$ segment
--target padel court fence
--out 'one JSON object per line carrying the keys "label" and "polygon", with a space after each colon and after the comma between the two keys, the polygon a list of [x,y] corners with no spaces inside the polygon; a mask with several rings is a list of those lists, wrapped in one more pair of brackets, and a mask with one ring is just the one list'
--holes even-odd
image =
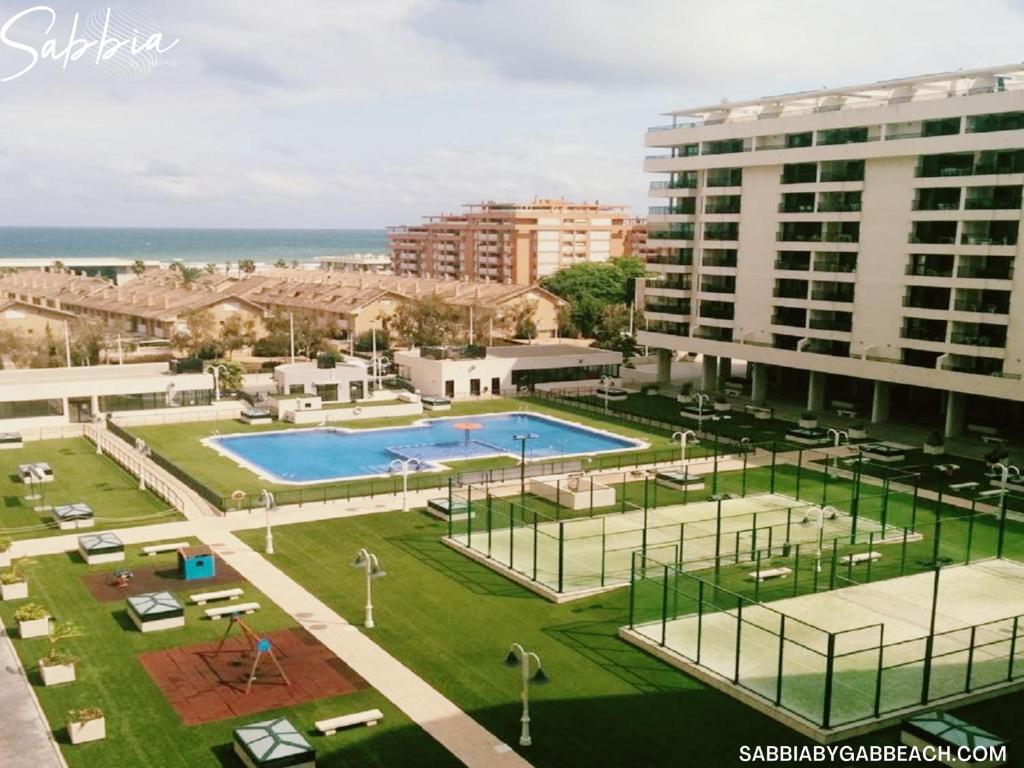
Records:
{"label": "padel court fence", "polygon": [[914,537],[903,529],[917,518],[918,499],[885,484],[863,481],[861,472],[844,478],[821,462],[829,457],[820,451],[800,450],[786,454],[795,464],[782,463],[776,444],[769,447],[746,445],[743,453],[691,462],[678,472],[592,473],[585,478],[568,478],[550,483],[544,493],[532,483],[450,485],[449,496],[448,539],[499,567],[509,569],[553,593],[564,594],[629,584],[632,553],[638,550],[687,570],[755,563],[800,551],[805,557],[810,542],[831,548],[836,541],[867,546]]}
{"label": "padel court fence", "polygon": [[[1024,553],[1024,526],[1006,518],[1005,505],[972,512],[958,509],[919,526],[914,537],[908,530],[898,543],[852,542],[837,539],[821,549],[814,543],[796,545],[790,552],[743,563],[690,571],[653,553],[635,552],[632,561],[628,639],[652,650],[664,649],[686,669],[702,670],[820,728],[828,729],[1024,680],[1024,564],[1002,558]],[[977,597],[978,578],[982,578],[1001,610],[998,619],[973,622],[970,602]],[[860,626],[836,628],[850,614],[879,617]]]}

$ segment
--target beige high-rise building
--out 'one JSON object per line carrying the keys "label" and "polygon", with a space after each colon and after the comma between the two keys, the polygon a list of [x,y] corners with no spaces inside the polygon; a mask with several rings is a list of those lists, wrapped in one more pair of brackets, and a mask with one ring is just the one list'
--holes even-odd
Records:
{"label": "beige high-rise building", "polygon": [[529,285],[563,268],[585,261],[602,262],[622,254],[631,225],[627,208],[596,203],[572,203],[562,199],[536,199],[532,203],[522,204],[489,202],[467,205],[464,213],[430,217],[421,225],[390,228],[389,235],[394,272],[399,275],[494,281]]}
{"label": "beige high-rise building", "polygon": [[662,151],[646,159],[645,170],[657,175],[649,193],[661,201],[649,211],[650,241],[670,249],[647,262],[661,276],[645,286],[648,331],[638,334],[641,344],[704,354],[705,386],[712,388],[732,357],[750,361],[753,398],[798,396],[810,408],[860,413],[874,421],[893,419],[932,424],[947,434],[1004,432],[1024,425],[1024,270],[1016,270],[1024,179],[1024,64],[916,77],[672,111],[673,124],[648,130],[645,143]]}

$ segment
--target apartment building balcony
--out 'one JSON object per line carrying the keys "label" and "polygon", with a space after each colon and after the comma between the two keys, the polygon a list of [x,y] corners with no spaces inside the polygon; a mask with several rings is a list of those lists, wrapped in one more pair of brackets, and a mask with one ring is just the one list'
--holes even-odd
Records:
{"label": "apartment building balcony", "polygon": [[1003,375],[1003,360],[999,358],[985,357],[976,357],[954,354],[943,357],[940,367],[944,370],[981,375],[992,375],[999,376]]}
{"label": "apartment building balcony", "polygon": [[807,324],[807,310],[803,308],[780,306],[775,306],[770,321],[771,325],[797,328],[804,329]]}
{"label": "apartment building balcony", "polygon": [[784,165],[780,180],[783,185],[794,184],[799,184],[816,183],[818,179],[818,168],[817,163],[811,162],[805,163],[792,163]]}
{"label": "apartment building balcony", "polygon": [[859,222],[782,222],[776,236],[777,240],[783,242],[814,242],[855,243],[859,242]]}
{"label": "apartment building balcony", "polygon": [[664,228],[652,229],[648,232],[648,238],[656,240],[694,240],[694,225],[691,223],[685,224],[675,224]]}
{"label": "apartment building balcony", "polygon": [[695,214],[696,210],[695,206],[696,202],[696,198],[690,197],[684,198],[675,198],[671,204],[666,206],[653,206],[649,208],[649,216],[690,215]]}
{"label": "apartment building balcony", "polygon": [[814,254],[814,261],[813,268],[815,272],[837,273],[850,274],[856,271],[858,258],[856,253],[842,252],[818,252]]}
{"label": "apartment building balcony", "polygon": [[732,276],[719,276],[708,276],[703,279],[700,286],[701,293],[735,293],[735,287],[736,279]]}
{"label": "apartment building balcony", "polygon": [[965,210],[1019,210],[1022,206],[1022,185],[1006,185],[1000,186],[968,187],[965,203]]}
{"label": "apartment building balcony", "polygon": [[1024,113],[1019,111],[967,116],[966,133],[981,133],[1024,129]]}
{"label": "apartment building balcony", "polygon": [[953,274],[954,256],[950,254],[910,254],[909,262],[905,269],[905,274],[912,276],[950,278]]}
{"label": "apartment building balcony", "polygon": [[918,163],[916,175],[923,178],[936,177],[1002,175],[1024,173],[1024,150],[986,150],[981,152],[947,153],[921,156]]}
{"label": "apartment building balcony", "polygon": [[[686,273],[664,273],[656,280],[649,280],[645,288],[648,295],[662,295],[675,296],[675,292],[679,292],[684,291],[688,292],[692,290],[692,279],[690,275]],[[662,291],[669,291],[674,293],[659,293]]]}
{"label": "apartment building balcony", "polygon": [[755,150],[774,150],[811,147],[814,143],[814,137],[813,132],[809,131],[800,132],[757,137]]}
{"label": "apartment building balcony", "polygon": [[951,289],[928,286],[909,286],[904,296],[902,304],[907,308],[948,311],[950,305]]}
{"label": "apartment building balcony", "polygon": [[790,299],[806,300],[808,296],[808,291],[809,283],[805,280],[784,279],[776,279],[773,291],[773,296],[777,298]]}
{"label": "apartment building balcony", "polygon": [[646,258],[647,265],[664,265],[691,266],[693,262],[693,248],[673,248],[668,249],[664,252],[656,252],[649,254]]}
{"label": "apartment building balcony", "polygon": [[964,245],[992,245],[1009,246],[1017,244],[1019,227],[1019,221],[1001,220],[997,221],[964,221],[960,243]]}
{"label": "apartment building balcony", "polygon": [[813,213],[815,210],[815,192],[796,192],[794,193],[783,193],[782,197],[782,201],[779,205],[778,209],[780,213]]}
{"label": "apartment building balcony", "polygon": [[880,136],[877,127],[870,131],[868,127],[841,128],[818,130],[816,140],[816,146],[824,146],[866,142],[870,140],[878,140]]}
{"label": "apartment building balcony", "polygon": [[815,301],[850,303],[854,301],[854,283],[814,283],[811,292],[811,299]]}
{"label": "apartment building balcony", "polygon": [[709,222],[704,225],[703,236],[705,240],[736,242],[739,238],[739,222]]}
{"label": "apartment building balcony", "polygon": [[745,139],[726,139],[722,140],[704,142],[700,151],[700,155],[713,155],[739,153],[749,151],[750,147]]}
{"label": "apartment building balcony", "polygon": [[705,267],[721,268],[736,268],[738,262],[737,249],[707,249],[702,254],[701,265]]}
{"label": "apartment building balcony", "polygon": [[862,191],[843,191],[841,192],[822,192],[818,195],[817,212],[853,213],[861,212]]}
{"label": "apartment building balcony", "polygon": [[775,270],[794,271],[808,271],[810,268],[811,256],[811,251],[778,251],[774,266]]}
{"label": "apartment building balcony", "polygon": [[645,330],[655,333],[660,333],[677,336],[686,337],[690,336],[690,322],[675,321],[667,318],[651,318],[646,323]]}
{"label": "apartment building balcony", "polygon": [[996,315],[1009,315],[1011,291],[968,289],[957,289],[954,305],[955,311],[991,314]]}
{"label": "apartment building balcony", "polygon": [[954,322],[950,339],[950,343],[980,347],[985,347],[1005,349],[1007,340],[1007,325]]}
{"label": "apartment building balcony", "polygon": [[938,319],[918,318],[904,318],[900,336],[905,339],[933,342],[945,342],[947,335],[947,321]]}
{"label": "apartment building balcony", "polygon": [[785,334],[773,334],[772,339],[771,346],[777,349],[795,351],[799,348],[800,342],[805,338],[802,336],[797,336]]}
{"label": "apartment building balcony", "polygon": [[951,245],[956,243],[958,221],[915,221],[912,225],[912,229],[907,241],[912,244],[934,244]]}
{"label": "apartment building balcony", "polygon": [[865,164],[864,160],[838,160],[836,161],[825,161],[820,164],[819,181],[824,182],[848,182],[863,181]]}
{"label": "apartment building balcony", "polygon": [[886,124],[885,129],[885,140],[896,140],[914,138],[923,138],[959,134],[961,127],[961,117],[952,117],[902,123]]}
{"label": "apartment building balcony", "polygon": [[714,301],[709,301],[705,300],[700,302],[699,315],[702,318],[708,318],[724,320],[734,320],[735,306],[732,302]]}
{"label": "apartment building balcony", "polygon": [[692,335],[697,338],[716,341],[729,342],[733,341],[733,329],[730,327],[701,325],[695,329]]}
{"label": "apartment building balcony", "polygon": [[741,212],[741,195],[716,195],[714,196],[708,196],[705,201],[705,214],[737,214]]}
{"label": "apartment building balcony", "polygon": [[922,211],[940,211],[959,210],[961,197],[961,187],[936,187],[918,189],[912,209]]}
{"label": "apartment building balcony", "polygon": [[935,370],[937,367],[939,359],[943,353],[938,350],[925,350],[910,348],[902,348],[899,362],[904,365]]}
{"label": "apartment building balcony", "polygon": [[1012,280],[1014,275],[1014,257],[991,257],[961,256],[957,270],[957,277],[990,280]]}
{"label": "apartment building balcony", "polygon": [[849,357],[850,351],[850,342],[830,339],[809,338],[805,340],[800,348],[802,352],[840,357]]}
{"label": "apartment building balcony", "polygon": [[674,299],[662,296],[649,296],[644,310],[649,313],[655,313],[678,316],[689,316],[691,313],[691,303],[690,299]]}
{"label": "apartment building balcony", "polygon": [[742,168],[714,168],[707,171],[705,186],[713,188],[726,187],[740,187],[742,184]]}
{"label": "apartment building balcony", "polygon": [[846,333],[852,332],[852,313],[846,312],[833,312],[811,311],[807,326],[812,329],[819,330]]}

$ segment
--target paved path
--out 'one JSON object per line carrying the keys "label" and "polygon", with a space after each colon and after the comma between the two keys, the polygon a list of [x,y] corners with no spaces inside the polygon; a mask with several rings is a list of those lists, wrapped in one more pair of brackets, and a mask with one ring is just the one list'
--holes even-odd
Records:
{"label": "paved path", "polygon": [[65,761],[53,739],[50,727],[42,713],[31,687],[27,680],[4,627],[0,622],[0,714],[0,765],[4,768],[67,768]]}
{"label": "paved path", "polygon": [[529,768],[529,763],[445,697],[321,601],[232,534],[225,531],[205,531],[198,534],[216,553],[299,623],[467,766],[485,768]]}

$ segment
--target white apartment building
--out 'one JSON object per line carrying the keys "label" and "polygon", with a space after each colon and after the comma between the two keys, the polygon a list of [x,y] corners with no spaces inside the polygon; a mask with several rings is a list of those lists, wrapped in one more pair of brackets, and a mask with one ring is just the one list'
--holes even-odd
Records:
{"label": "white apartment building", "polygon": [[1024,176],[1024,64],[923,76],[674,111],[671,125],[648,129],[645,144],[663,151],[646,159],[645,170],[658,176],[649,193],[661,203],[649,210],[650,243],[670,249],[648,257],[649,270],[660,275],[645,286],[647,328],[638,337],[641,345],[704,354],[704,386],[715,388],[717,372],[733,357],[750,361],[752,398],[799,396],[812,411],[850,402],[873,420],[917,420],[955,436],[971,425],[1024,428],[1024,270],[1017,269]]}

